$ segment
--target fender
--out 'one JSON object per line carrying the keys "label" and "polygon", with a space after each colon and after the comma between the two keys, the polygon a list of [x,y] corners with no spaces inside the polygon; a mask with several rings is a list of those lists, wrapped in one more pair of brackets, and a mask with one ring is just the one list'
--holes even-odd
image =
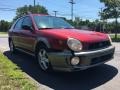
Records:
{"label": "fender", "polygon": [[49,48],[51,48],[50,44],[47,39],[48,38],[43,37],[39,37],[38,36],[37,41],[35,46],[35,48],[38,42],[42,42]]}

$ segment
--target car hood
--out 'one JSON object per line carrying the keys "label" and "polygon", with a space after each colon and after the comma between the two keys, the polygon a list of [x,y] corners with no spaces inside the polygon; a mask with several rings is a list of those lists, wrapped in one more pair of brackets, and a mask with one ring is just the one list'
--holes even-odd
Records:
{"label": "car hood", "polygon": [[66,38],[74,38],[79,40],[83,42],[95,42],[104,41],[109,39],[107,35],[102,33],[91,31],[82,30],[74,29],[48,29],[41,31],[43,32],[50,35],[51,33],[51,35],[59,38],[59,37]]}

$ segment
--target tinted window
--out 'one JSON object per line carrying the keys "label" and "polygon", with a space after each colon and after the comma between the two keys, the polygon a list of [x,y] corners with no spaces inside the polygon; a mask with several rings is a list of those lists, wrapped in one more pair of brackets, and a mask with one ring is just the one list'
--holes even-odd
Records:
{"label": "tinted window", "polygon": [[22,26],[23,18],[22,18],[18,20],[14,27],[14,29],[20,30]]}
{"label": "tinted window", "polygon": [[31,18],[27,16],[27,17],[24,18],[22,25],[28,26],[32,27],[32,23]]}

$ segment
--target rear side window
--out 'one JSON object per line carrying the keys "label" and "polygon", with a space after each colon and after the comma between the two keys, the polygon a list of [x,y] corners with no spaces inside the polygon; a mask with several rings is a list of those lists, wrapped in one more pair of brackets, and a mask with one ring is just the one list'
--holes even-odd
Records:
{"label": "rear side window", "polygon": [[18,20],[14,27],[14,29],[20,30],[22,27],[23,18],[22,18]]}

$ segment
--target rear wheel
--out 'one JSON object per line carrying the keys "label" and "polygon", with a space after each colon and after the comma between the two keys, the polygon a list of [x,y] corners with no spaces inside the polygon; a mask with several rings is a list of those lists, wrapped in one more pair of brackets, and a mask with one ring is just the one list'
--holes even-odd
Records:
{"label": "rear wheel", "polygon": [[52,70],[52,66],[51,65],[48,57],[46,48],[44,47],[40,47],[37,53],[37,57],[39,65],[43,71],[51,71]]}
{"label": "rear wheel", "polygon": [[10,40],[9,43],[10,50],[13,54],[15,52],[15,48],[12,40]]}

